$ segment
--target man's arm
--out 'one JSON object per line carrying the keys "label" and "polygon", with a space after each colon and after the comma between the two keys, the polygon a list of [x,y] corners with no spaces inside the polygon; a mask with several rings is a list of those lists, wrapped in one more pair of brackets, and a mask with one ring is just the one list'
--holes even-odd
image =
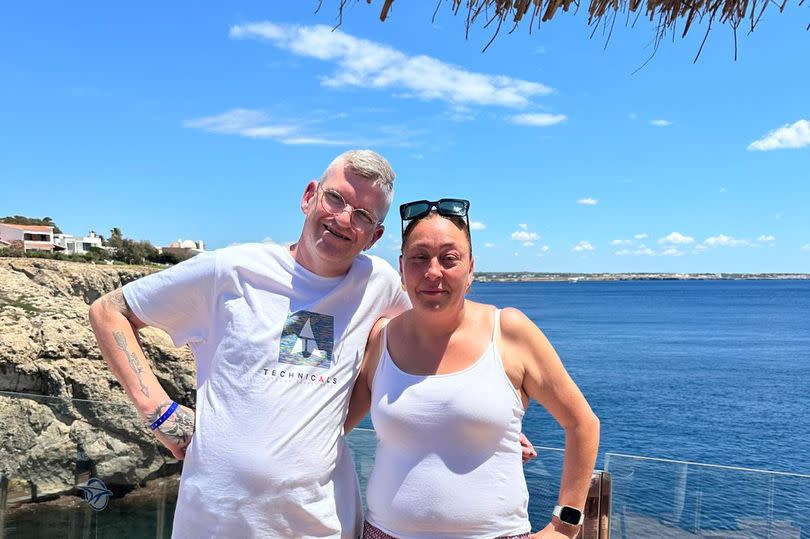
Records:
{"label": "man's arm", "polygon": [[348,434],[369,412],[371,401],[371,388],[378,363],[382,353],[382,330],[390,320],[386,318],[380,318],[375,324],[370,332],[361,366],[359,375],[355,383],[350,400],[348,412],[344,425],[344,433]]}
{"label": "man's arm", "polygon": [[[157,420],[171,405],[172,401],[160,385],[152,370],[143,352],[137,331],[147,325],[136,317],[127,304],[120,288],[101,297],[92,304],[89,311],[89,318],[101,352],[116,378],[126,391],[144,421],[150,424]],[[178,460],[184,458],[185,449],[190,442],[194,431],[194,411],[179,405],[177,410],[154,431],[159,441],[171,451]]]}

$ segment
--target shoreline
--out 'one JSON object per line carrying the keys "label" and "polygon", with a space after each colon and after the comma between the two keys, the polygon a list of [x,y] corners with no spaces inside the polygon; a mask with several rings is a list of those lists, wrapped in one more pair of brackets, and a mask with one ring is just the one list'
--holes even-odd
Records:
{"label": "shoreline", "polygon": [[598,282],[607,281],[611,282],[620,281],[723,281],[756,280],[781,281],[794,280],[799,281],[810,280],[810,274],[802,273],[589,273],[555,273],[525,272],[477,272],[474,277],[474,281],[479,282],[569,282],[574,283],[584,281]]}

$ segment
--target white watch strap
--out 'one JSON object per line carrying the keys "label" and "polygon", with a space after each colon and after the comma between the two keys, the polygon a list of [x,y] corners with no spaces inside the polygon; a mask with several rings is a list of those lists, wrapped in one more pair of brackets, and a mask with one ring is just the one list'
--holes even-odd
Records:
{"label": "white watch strap", "polygon": [[[583,524],[584,520],[584,511],[572,506],[556,505],[553,510],[552,515],[558,518],[562,522],[566,523],[566,524],[578,526]],[[579,514],[579,522],[575,523],[568,522],[561,519],[561,514],[564,509],[576,510]]]}

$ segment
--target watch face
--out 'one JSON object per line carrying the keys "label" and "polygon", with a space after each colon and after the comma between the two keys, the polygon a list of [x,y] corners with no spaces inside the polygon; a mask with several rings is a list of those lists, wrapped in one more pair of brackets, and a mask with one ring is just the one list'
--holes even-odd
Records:
{"label": "watch face", "polygon": [[582,515],[581,511],[573,507],[563,506],[561,508],[559,517],[561,521],[569,524],[578,525],[580,524],[581,515]]}

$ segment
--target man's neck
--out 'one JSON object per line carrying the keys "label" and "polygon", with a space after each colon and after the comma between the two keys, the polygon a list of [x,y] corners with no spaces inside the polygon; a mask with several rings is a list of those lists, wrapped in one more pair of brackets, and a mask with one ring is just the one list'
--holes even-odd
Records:
{"label": "man's neck", "polygon": [[317,255],[313,256],[309,256],[309,254],[305,248],[301,248],[301,240],[289,246],[289,252],[295,262],[314,274],[327,278],[339,277],[346,274],[349,270],[351,265],[341,268],[336,268],[318,259]]}

